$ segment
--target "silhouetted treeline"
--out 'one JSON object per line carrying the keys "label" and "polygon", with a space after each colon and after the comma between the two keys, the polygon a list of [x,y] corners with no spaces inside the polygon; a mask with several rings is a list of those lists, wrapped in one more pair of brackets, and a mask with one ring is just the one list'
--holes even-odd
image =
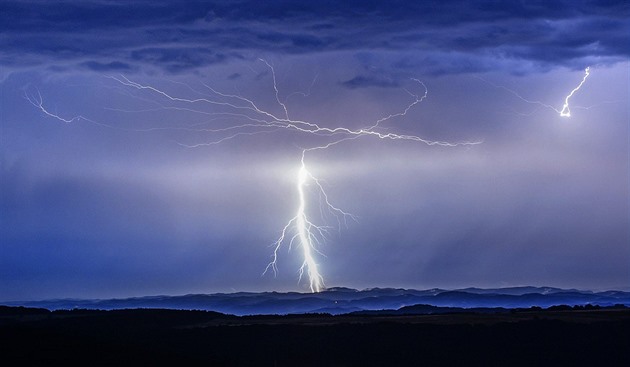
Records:
{"label": "silhouetted treeline", "polygon": [[324,314],[239,317],[212,312],[144,309],[107,311],[82,310],[54,311],[35,309],[0,307],[0,344],[5,361],[16,361],[17,365],[76,365],[109,366],[145,365],[263,366],[540,366],[630,366],[630,310],[623,308],[560,308],[552,310],[531,309],[497,314],[462,314],[378,316],[333,316]]}

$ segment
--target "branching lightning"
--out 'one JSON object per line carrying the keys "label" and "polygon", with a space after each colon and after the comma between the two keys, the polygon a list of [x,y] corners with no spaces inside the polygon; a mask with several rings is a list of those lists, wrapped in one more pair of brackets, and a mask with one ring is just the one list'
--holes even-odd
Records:
{"label": "branching lightning", "polygon": [[[309,198],[315,194],[319,197],[320,211],[336,218],[338,227],[356,218],[353,215],[342,210],[332,204],[322,184],[307,168],[306,160],[307,154],[319,150],[323,150],[350,140],[370,137],[385,140],[402,140],[426,144],[450,147],[479,144],[479,142],[460,142],[432,141],[413,135],[398,134],[382,130],[380,125],[387,121],[404,116],[427,97],[428,90],[425,84],[417,79],[410,79],[413,83],[423,88],[424,92],[420,94],[404,89],[412,100],[398,112],[390,114],[365,125],[364,129],[352,129],[341,126],[329,127],[317,123],[290,118],[289,109],[286,102],[288,98],[281,100],[274,67],[265,60],[259,59],[271,71],[275,101],[282,110],[282,114],[278,115],[259,107],[253,100],[239,95],[223,93],[206,84],[204,90],[197,90],[189,86],[185,86],[202,97],[196,98],[185,98],[173,95],[156,87],[135,82],[124,76],[107,76],[119,85],[144,96],[143,100],[148,100],[156,106],[153,110],[168,110],[183,111],[211,116],[217,119],[234,119],[241,122],[227,127],[210,129],[198,127],[200,125],[155,127],[144,129],[130,129],[99,122],[80,116],[65,118],[51,112],[45,108],[43,98],[39,92],[26,94],[27,100],[47,116],[69,124],[85,120],[105,127],[130,131],[178,130],[209,133],[214,137],[202,143],[187,144],[178,143],[187,148],[195,148],[219,144],[243,136],[275,133],[282,130],[325,139],[326,143],[302,149],[299,169],[297,173],[295,188],[298,200],[297,210],[281,231],[280,237],[274,242],[272,258],[262,274],[271,271],[276,275],[278,271],[277,263],[280,249],[286,244],[290,250],[295,245],[301,249],[303,261],[299,271],[299,278],[308,277],[309,287],[312,292],[320,292],[325,286],[316,259],[316,254],[323,255],[319,248],[325,240],[332,226],[316,224],[307,214],[311,205]],[[568,100],[580,87],[584,82],[586,75],[583,81],[566,99],[565,104],[568,113]],[[111,109],[120,112],[141,112],[146,110],[130,111]]]}
{"label": "branching lightning", "polygon": [[27,94],[25,92],[25,98],[34,106],[38,109],[44,114],[49,117],[51,117],[66,123],[71,123],[80,121],[82,119],[86,119],[82,116],[76,116],[69,119],[60,117],[58,114],[49,111],[44,107],[43,103],[43,99],[39,90],[36,90],[35,93]]}

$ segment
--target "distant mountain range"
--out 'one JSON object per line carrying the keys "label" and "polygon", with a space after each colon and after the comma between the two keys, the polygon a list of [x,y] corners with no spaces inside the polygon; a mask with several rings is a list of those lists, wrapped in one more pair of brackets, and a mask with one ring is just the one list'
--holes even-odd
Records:
{"label": "distant mountain range", "polygon": [[117,299],[64,299],[18,302],[3,302],[8,306],[20,306],[46,308],[50,310],[69,309],[99,309],[104,310],[138,308],[153,308],[215,311],[232,315],[329,313],[334,315],[347,313],[386,310],[409,310],[412,305],[414,312],[427,313],[437,312],[436,307],[444,311],[450,309],[528,308],[536,306],[545,308],[557,305],[589,305],[606,306],[621,305],[630,306],[630,292],[618,291],[596,292],[546,287],[518,287],[491,289],[469,288],[457,290],[430,289],[422,290],[387,288],[376,288],[361,290],[339,287],[335,287],[318,293],[240,292],[235,293],[193,294],[178,296],[152,296]]}

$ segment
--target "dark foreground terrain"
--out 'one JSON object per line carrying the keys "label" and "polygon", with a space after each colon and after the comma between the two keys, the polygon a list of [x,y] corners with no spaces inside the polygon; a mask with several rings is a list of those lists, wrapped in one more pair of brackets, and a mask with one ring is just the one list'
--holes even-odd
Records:
{"label": "dark foreground terrain", "polygon": [[12,361],[18,365],[85,365],[114,366],[137,365],[273,366],[630,366],[630,311],[626,308],[555,308],[550,310],[532,309],[493,313],[464,313],[421,315],[325,315],[253,316],[239,317],[204,311],[151,310],[147,309],[100,311],[91,310],[51,311],[40,309],[0,306],[0,350],[3,362]]}

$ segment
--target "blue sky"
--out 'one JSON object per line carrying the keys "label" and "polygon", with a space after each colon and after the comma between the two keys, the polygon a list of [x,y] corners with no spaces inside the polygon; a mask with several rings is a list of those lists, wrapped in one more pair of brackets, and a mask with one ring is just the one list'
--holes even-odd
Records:
{"label": "blue sky", "polygon": [[[273,244],[298,206],[295,182],[302,151],[337,139],[286,129],[237,127],[252,122],[239,114],[247,102],[211,92],[242,96],[272,115],[282,116],[284,103],[291,118],[330,128],[366,129],[380,118],[404,111],[416,96],[427,96],[406,113],[381,123],[381,132],[455,143],[478,142],[482,144],[450,147],[364,136],[307,154],[305,162],[324,187],[332,203],[358,218],[338,228],[334,218],[320,218],[317,193],[310,187],[309,207],[319,223],[332,227],[316,258],[327,286],[440,288],[540,285],[594,289],[630,287],[629,108],[630,5],[622,1],[441,1],[409,2],[167,1],[3,1],[0,5],[0,176],[0,301],[66,297],[101,297],[251,290],[308,290],[308,283],[297,279],[302,260],[298,246],[279,250],[278,275],[261,275],[273,255]],[[558,116],[566,97],[579,83],[590,66],[589,78],[570,100],[571,118]],[[188,100],[202,98],[232,102],[232,106],[170,100],[156,90]],[[64,120],[43,114],[27,97]],[[276,99],[271,69],[261,59],[273,66],[278,94]],[[124,78],[155,90],[133,88]]]}

